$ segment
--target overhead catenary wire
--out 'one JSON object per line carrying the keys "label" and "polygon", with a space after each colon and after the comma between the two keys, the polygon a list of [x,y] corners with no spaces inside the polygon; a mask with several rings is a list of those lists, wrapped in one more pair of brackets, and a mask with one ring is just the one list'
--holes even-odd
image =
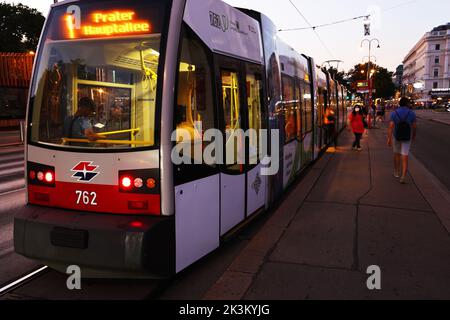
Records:
{"label": "overhead catenary wire", "polygon": [[315,29],[324,27],[331,26],[348,22],[361,19],[369,19],[371,15],[369,14],[367,15],[359,16],[347,19],[337,21],[325,24],[309,27],[294,28],[286,29],[280,29],[279,32],[295,31]]}
{"label": "overhead catenary wire", "polygon": [[382,10],[382,12],[386,12],[397,8],[411,4],[416,2],[419,0],[411,0],[404,2],[393,6]]}
{"label": "overhead catenary wire", "polygon": [[[371,16],[371,14],[364,15],[358,16],[351,18],[340,20],[333,22],[319,25],[313,26],[305,19],[304,15],[300,12],[299,12],[300,14],[305,20],[308,23],[309,27],[290,28],[286,29],[281,29],[277,31],[282,32],[296,31],[307,30],[311,30],[309,29],[315,30],[319,28],[321,28],[335,25],[344,23],[361,19],[369,19]],[[417,2],[419,0],[408,0],[410,1],[403,2],[385,9],[381,10],[381,12],[385,12]],[[289,0],[294,7],[296,6]]]}
{"label": "overhead catenary wire", "polygon": [[308,20],[298,8],[292,1],[293,0],[289,0],[289,1],[303,19],[310,27],[314,32],[320,42],[325,49],[332,58],[333,56],[333,55],[331,51],[326,45],[310,22]]}

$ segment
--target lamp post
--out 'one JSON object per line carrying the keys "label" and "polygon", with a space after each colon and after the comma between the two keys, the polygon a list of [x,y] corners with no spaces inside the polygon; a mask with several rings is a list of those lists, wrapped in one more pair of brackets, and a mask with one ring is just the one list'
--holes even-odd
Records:
{"label": "lamp post", "polygon": [[371,61],[371,58],[375,58],[375,63],[377,63],[377,57],[373,55],[369,56],[371,57],[367,56],[364,56],[362,60],[362,64],[365,64],[366,59],[368,59],[368,61]]}
{"label": "lamp post", "polygon": [[[371,56],[372,46],[372,42],[376,42],[377,44],[377,48],[381,48],[379,39],[373,38],[375,39],[362,39],[360,47],[362,48],[364,43],[367,42],[368,44],[369,53],[368,57],[367,76],[367,81],[369,89],[368,97],[367,100],[369,104],[369,108],[370,108],[370,106],[372,98],[372,90],[370,80],[371,82],[371,73],[370,75],[371,67],[371,62],[372,54]],[[369,113],[371,110],[369,109]],[[373,118],[375,119],[375,115]]]}
{"label": "lamp post", "polygon": [[332,67],[331,63],[336,63],[336,68],[339,72],[339,66],[342,62],[343,63],[345,62],[341,60],[328,60],[324,62],[323,62],[321,67],[323,68],[325,64],[328,64],[329,69],[331,67]]}

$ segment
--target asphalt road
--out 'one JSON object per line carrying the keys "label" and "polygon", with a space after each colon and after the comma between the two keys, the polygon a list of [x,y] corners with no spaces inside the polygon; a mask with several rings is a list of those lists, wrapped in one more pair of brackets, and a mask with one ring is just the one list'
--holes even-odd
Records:
{"label": "asphalt road", "polygon": [[430,172],[434,174],[450,191],[450,126],[448,125],[426,120],[418,119],[418,131],[417,140],[412,149],[413,155],[423,163]]}
{"label": "asphalt road", "polygon": [[[36,262],[24,258],[14,253],[13,242],[13,221],[16,210],[25,205],[25,192],[23,189],[25,183],[24,178],[24,162],[23,147],[1,147],[0,150],[0,286],[11,280],[16,278],[37,266]],[[0,141],[8,143],[12,142],[10,136],[4,133],[0,137]]]}

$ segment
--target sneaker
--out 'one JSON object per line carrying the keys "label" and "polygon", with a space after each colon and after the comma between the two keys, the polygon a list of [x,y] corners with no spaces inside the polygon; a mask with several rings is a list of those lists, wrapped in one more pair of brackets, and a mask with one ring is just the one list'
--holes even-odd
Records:
{"label": "sneaker", "polygon": [[393,176],[397,179],[401,178],[400,177],[400,174],[395,172],[394,172]]}
{"label": "sneaker", "polygon": [[406,184],[406,177],[401,177],[400,180],[400,184]]}
{"label": "sneaker", "polygon": [[357,148],[357,151],[360,151],[364,150],[360,147],[361,148]]}

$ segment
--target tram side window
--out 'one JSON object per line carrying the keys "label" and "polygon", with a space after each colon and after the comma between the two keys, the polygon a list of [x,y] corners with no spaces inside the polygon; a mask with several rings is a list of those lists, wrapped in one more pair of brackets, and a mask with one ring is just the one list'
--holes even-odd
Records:
{"label": "tram side window", "polygon": [[295,91],[295,95],[297,103],[296,104],[296,115],[297,133],[297,137],[300,141],[302,138],[302,121],[304,117],[302,115],[302,105],[303,105],[301,97],[302,95],[299,84],[299,80],[296,80]]}
{"label": "tram side window", "polygon": [[263,92],[263,85],[261,73],[261,68],[247,65],[246,87],[247,95],[248,119],[249,125],[249,129],[254,130],[254,134],[249,135],[249,159],[251,164],[256,164],[258,160],[259,142],[259,133],[262,128],[263,130],[263,103],[264,99]]}
{"label": "tram side window", "polygon": [[[196,156],[203,156],[194,152],[196,146],[204,149],[203,135],[206,130],[214,128],[214,107],[212,94],[212,90],[211,72],[203,44],[189,31],[185,30],[183,35],[181,55],[178,72],[178,90],[177,103],[175,113],[175,118],[177,134],[177,142],[191,143],[192,159]],[[194,159],[198,163],[202,163],[202,159]],[[190,138],[190,142],[185,140]]]}
{"label": "tram side window", "polygon": [[[241,129],[240,102],[240,90],[239,77],[238,73],[230,70],[221,70],[222,99],[222,103],[224,115],[225,127],[226,155],[227,159],[228,169],[238,171],[242,170],[241,166],[237,166],[239,158],[243,156],[243,141],[237,141],[238,139],[235,134],[236,130]],[[229,155],[231,151],[233,155]],[[230,161],[230,156],[233,161]]]}
{"label": "tram side window", "polygon": [[297,104],[294,98],[294,79],[286,75],[282,75],[283,93],[284,111],[285,125],[285,129],[286,143],[288,143],[295,139],[297,130],[296,127],[297,122],[296,117],[296,111],[295,109]]}
{"label": "tram side window", "polygon": [[306,96],[307,98],[307,85],[304,80],[300,80],[300,84],[301,92],[299,98],[301,102],[301,112],[302,120],[301,122],[302,126],[301,130],[302,136],[302,138],[304,138],[307,132],[308,125],[307,124],[307,107],[308,109],[307,101]]}
{"label": "tram side window", "polygon": [[325,108],[325,100],[326,94],[325,90],[321,87],[319,87],[318,90],[318,119],[320,127],[322,124],[323,126],[323,116]]}
{"label": "tram side window", "polygon": [[305,127],[306,133],[312,131],[313,120],[313,116],[312,99],[310,85],[309,83],[305,83],[305,89],[303,99],[304,97],[305,113],[305,119],[306,129]]}

